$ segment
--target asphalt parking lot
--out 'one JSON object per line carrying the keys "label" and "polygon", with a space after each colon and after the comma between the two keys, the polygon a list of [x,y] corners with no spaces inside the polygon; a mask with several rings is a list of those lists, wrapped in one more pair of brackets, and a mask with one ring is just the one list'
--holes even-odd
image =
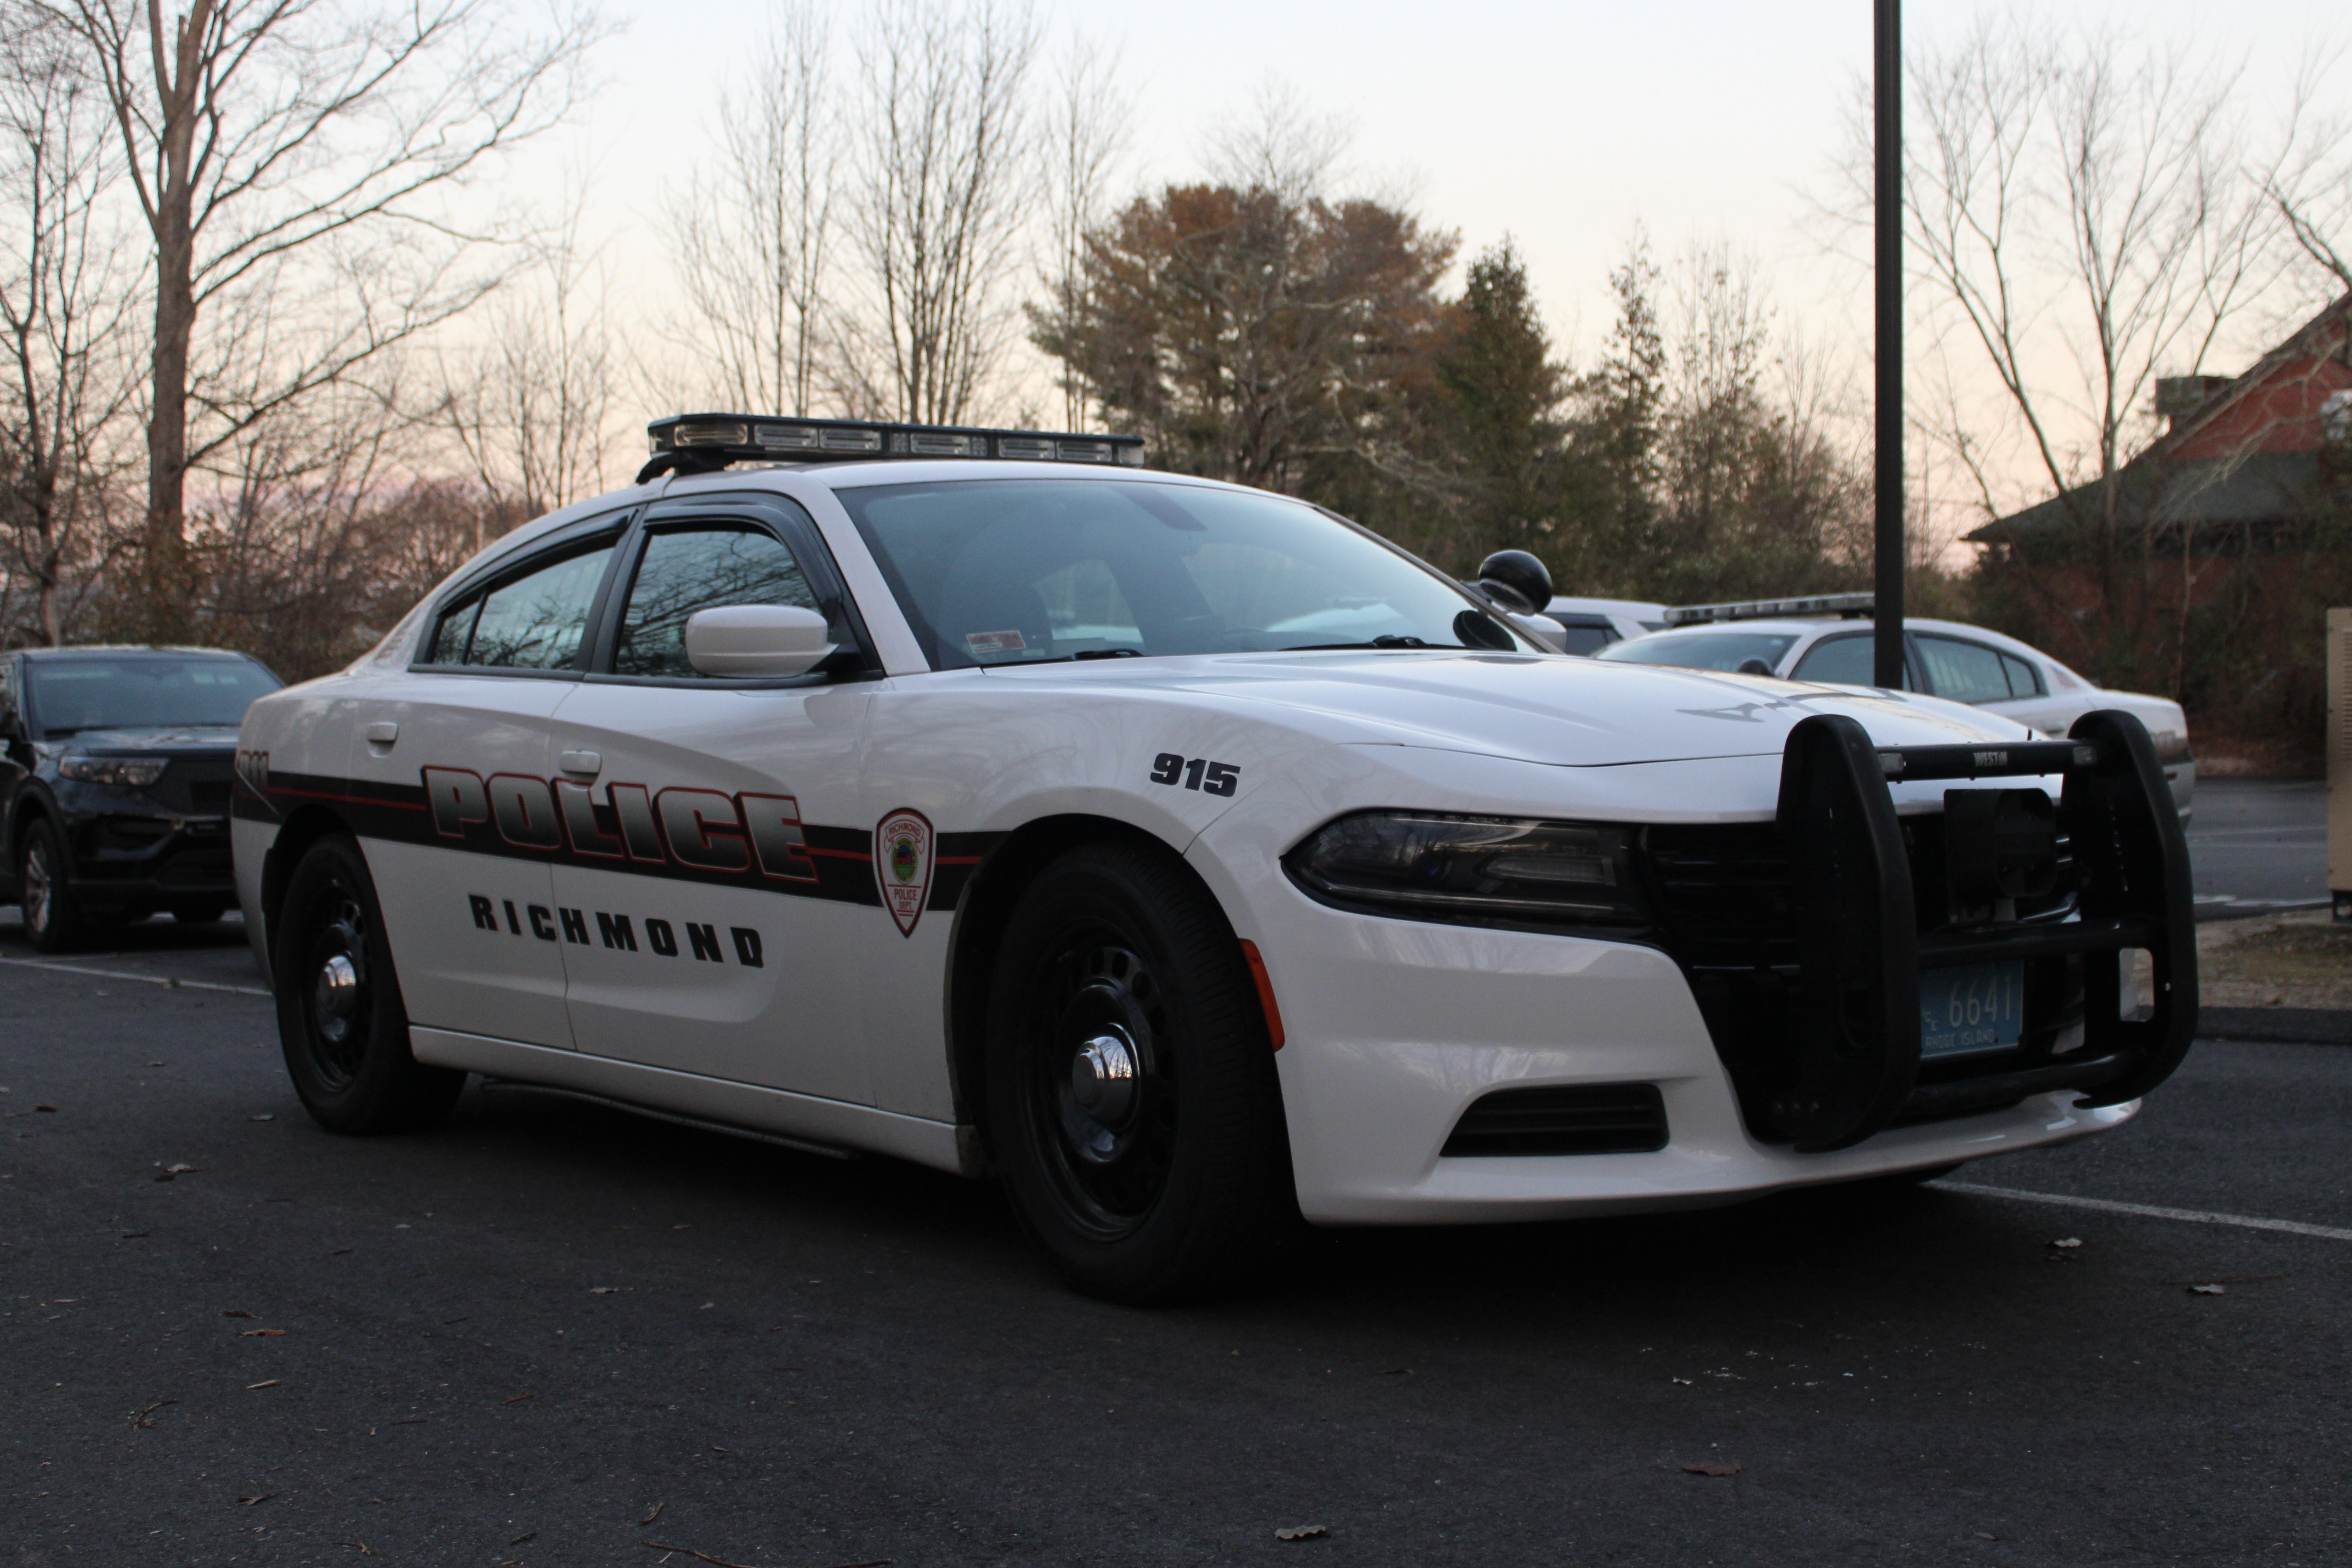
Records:
{"label": "asphalt parking lot", "polygon": [[[991,1189],[882,1161],[835,1162],[523,1092],[471,1091],[449,1127],[414,1139],[338,1140],[311,1125],[289,1092],[238,928],[133,927],[114,950],[37,968],[0,910],[0,1331],[9,1402],[5,1551],[16,1563],[731,1563],[779,1568],[854,1563],[2336,1563],[2352,1545],[2346,1293],[2352,1285],[2352,1049],[2206,1041],[2135,1124],[2096,1143],[1970,1167],[1957,1182],[2126,1207],[2077,1207],[1972,1191],[1817,1192],[1714,1213],[1508,1228],[1324,1234],[1265,1294],[1206,1308],[1136,1312],[1067,1295],[1035,1264]],[[2130,1205],[2284,1223],[2267,1229],[2131,1212]]]}

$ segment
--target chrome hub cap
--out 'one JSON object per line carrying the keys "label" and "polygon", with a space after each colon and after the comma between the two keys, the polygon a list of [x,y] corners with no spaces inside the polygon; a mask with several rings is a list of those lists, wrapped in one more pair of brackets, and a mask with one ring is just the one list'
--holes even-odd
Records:
{"label": "chrome hub cap", "polygon": [[340,1042],[349,1035],[359,1008],[360,978],[357,967],[346,954],[335,953],[321,965],[314,985],[314,1005],[320,1030],[329,1040]]}
{"label": "chrome hub cap", "polygon": [[1103,1128],[1122,1124],[1131,1113],[1136,1095],[1137,1061],[1135,1050],[1122,1030],[1114,1024],[1081,1044],[1072,1061],[1071,1090],[1074,1104],[1086,1117]]}

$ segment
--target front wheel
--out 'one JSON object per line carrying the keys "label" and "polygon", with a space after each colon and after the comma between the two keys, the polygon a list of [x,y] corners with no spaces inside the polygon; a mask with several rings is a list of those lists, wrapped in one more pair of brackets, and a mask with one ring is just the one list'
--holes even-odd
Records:
{"label": "front wheel", "polygon": [[1213,899],[1173,856],[1145,846],[1097,843],[1071,851],[1045,869],[1023,897],[1005,931],[991,987],[986,1071],[990,1140],[1023,1226],[1076,1289],[1112,1300],[1144,1305],[1203,1295],[1241,1282],[1266,1266],[1297,1212],[1272,1048],[1238,942]]}
{"label": "front wheel", "polygon": [[433,1124],[448,1112],[464,1088],[465,1072],[417,1063],[410,1050],[408,1023],[371,877],[356,841],[335,835],[312,843],[294,871],[274,932],[272,964],[283,1052],[297,1093],[315,1121],[333,1132],[359,1134],[414,1130]]}
{"label": "front wheel", "polygon": [[26,824],[18,868],[21,912],[26,937],[37,950],[46,954],[69,953],[88,941],[89,921],[68,881],[72,863],[58,831],[46,819],[35,818]]}

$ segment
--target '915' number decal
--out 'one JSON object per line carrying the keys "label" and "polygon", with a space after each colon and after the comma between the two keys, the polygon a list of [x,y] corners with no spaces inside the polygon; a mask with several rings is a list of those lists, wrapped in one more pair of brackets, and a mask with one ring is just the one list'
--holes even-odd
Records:
{"label": "'915' number decal", "polygon": [[1237,790],[1239,766],[1196,758],[1188,759],[1174,753],[1160,753],[1155,758],[1150,777],[1153,783],[1169,786],[1178,786],[1216,796],[1230,797]]}

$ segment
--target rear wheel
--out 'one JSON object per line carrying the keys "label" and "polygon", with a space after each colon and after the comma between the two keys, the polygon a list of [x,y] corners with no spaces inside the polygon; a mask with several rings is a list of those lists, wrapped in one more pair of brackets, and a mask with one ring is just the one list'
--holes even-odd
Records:
{"label": "rear wheel", "polygon": [[53,823],[37,817],[26,825],[18,868],[21,908],[26,936],[37,950],[50,954],[72,951],[87,940],[89,922],[68,882],[71,861]]}
{"label": "rear wheel", "polygon": [[1272,1052],[1238,943],[1215,902],[1172,856],[1140,846],[1105,844],[1075,849],[1046,867],[1024,895],[1006,929],[991,990],[987,1068],[989,1134],[1014,1207],[1026,1229],[1073,1285],[1094,1295],[1143,1305],[1198,1296],[1237,1284],[1265,1267],[1297,1213]]}
{"label": "rear wheel", "polygon": [[282,1049],[294,1086],[311,1116],[329,1130],[357,1134],[413,1130],[431,1125],[446,1114],[464,1089],[464,1072],[419,1064],[411,1054],[406,1017],[371,877],[356,841],[334,835],[312,844],[295,869],[274,934],[273,964]]}

